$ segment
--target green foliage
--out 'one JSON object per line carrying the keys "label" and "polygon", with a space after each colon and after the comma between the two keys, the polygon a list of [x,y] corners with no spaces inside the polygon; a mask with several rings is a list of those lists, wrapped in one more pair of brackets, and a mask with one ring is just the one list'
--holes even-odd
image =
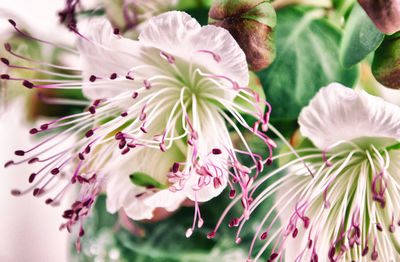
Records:
{"label": "green foliage", "polygon": [[346,25],[340,47],[340,59],[342,63],[345,67],[350,67],[358,63],[364,59],[369,54],[378,48],[378,46],[382,43],[384,36],[375,26],[364,10],[357,4],[355,4]]}
{"label": "green foliage", "polygon": [[177,8],[179,10],[186,10],[200,8],[210,7],[213,1],[214,0],[179,0],[179,2]]}
{"label": "green foliage", "polygon": [[386,148],[387,151],[394,150],[400,150],[400,143],[396,143],[396,144],[391,145]]}
{"label": "green foliage", "polygon": [[197,8],[184,10],[185,12],[189,14],[196,19],[199,23],[199,24],[203,25],[207,25],[208,23],[208,8],[201,7],[203,8]]}
{"label": "green foliage", "polygon": [[153,178],[146,174],[139,172],[135,172],[129,176],[131,182],[136,185],[138,186],[145,187],[153,187],[161,189],[163,189],[167,188],[167,186],[159,182]]}
{"label": "green foliage", "polygon": [[350,87],[354,86],[358,77],[358,72],[357,68],[345,69],[341,64],[339,60],[339,46],[341,38],[341,32],[336,28],[327,22],[327,20],[319,17],[320,11],[316,10],[308,12],[295,7],[281,9],[277,12],[278,18],[278,24],[276,33],[277,41],[277,56],[275,62],[269,67],[257,73],[262,83],[267,97],[267,101],[272,105],[272,118],[279,119],[296,119],[302,107],[305,106],[321,87],[325,86],[332,82],[338,82]]}

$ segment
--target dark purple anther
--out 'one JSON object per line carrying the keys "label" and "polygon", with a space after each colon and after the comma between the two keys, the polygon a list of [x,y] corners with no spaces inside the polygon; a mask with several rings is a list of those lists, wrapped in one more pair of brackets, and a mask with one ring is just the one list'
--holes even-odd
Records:
{"label": "dark purple anther", "polygon": [[24,156],[25,152],[22,150],[18,150],[14,152],[15,155],[20,156]]}
{"label": "dark purple anther", "polygon": [[96,99],[95,101],[94,99],[93,106],[96,107],[100,104],[101,100],[102,99]]}
{"label": "dark purple anther", "polygon": [[298,233],[298,229],[296,228],[295,228],[292,234],[292,237],[295,238],[296,238],[296,237]]}
{"label": "dark purple anther", "polygon": [[10,77],[8,74],[1,74],[0,78],[3,79],[7,80],[11,78]]}
{"label": "dark purple anther", "polygon": [[36,196],[34,197],[38,196],[44,192],[43,190],[39,188],[35,188],[33,191],[33,196]]}
{"label": "dark purple anther", "polygon": [[92,148],[88,145],[85,149],[85,153],[87,154],[90,153],[91,149]]}
{"label": "dark purple anther", "polygon": [[179,165],[180,167],[179,163],[177,163],[175,162],[172,167],[172,171],[173,173],[177,173],[179,170]]}
{"label": "dark purple anther", "polygon": [[14,20],[10,19],[8,19],[9,23],[14,27],[16,26],[16,22]]}
{"label": "dark purple anther", "polygon": [[78,157],[80,160],[84,160],[85,158],[83,154],[81,152],[80,154],[79,152]]}
{"label": "dark purple anther", "polygon": [[260,240],[265,240],[268,236],[267,230],[265,233],[264,231],[260,237]]}
{"label": "dark purple anther", "polygon": [[34,180],[37,174],[36,173],[32,173],[29,177],[29,181],[28,179],[29,183],[32,183]]}
{"label": "dark purple anther", "polygon": [[369,250],[368,246],[367,246],[363,249],[362,254],[362,256],[366,256]]}
{"label": "dark purple anther", "polygon": [[310,219],[308,217],[304,217],[303,219],[304,227],[307,229],[308,228],[310,223]]}
{"label": "dark purple anther", "polygon": [[312,239],[309,239],[308,244],[308,248],[311,249],[312,245],[312,241],[313,243]]}
{"label": "dark purple anther", "polygon": [[9,160],[11,161],[7,161],[4,165],[4,168],[8,168],[7,167],[14,164],[14,161],[13,160]]}
{"label": "dark purple anther", "polygon": [[110,76],[110,79],[113,80],[117,78],[117,74],[116,73],[112,73]]}
{"label": "dark purple anther", "polygon": [[124,148],[126,144],[126,140],[124,139],[122,139],[119,144],[119,148],[122,149]]}
{"label": "dark purple anther", "polygon": [[236,191],[233,189],[231,189],[229,193],[229,196],[231,199],[235,197],[236,195]]}
{"label": "dark purple anther", "polygon": [[2,58],[0,59],[2,63],[3,62],[5,65],[9,65],[10,64],[8,59],[4,58]]}
{"label": "dark purple anther", "polygon": [[91,114],[95,114],[96,112],[96,108],[94,106],[90,106],[88,109],[88,110]]}
{"label": "dark purple anther", "polygon": [[278,257],[278,253],[273,253],[272,255],[271,253],[270,260],[272,261]]}
{"label": "dark purple anther", "polygon": [[67,219],[71,218],[74,212],[72,209],[68,209],[70,210],[65,210],[62,216],[62,217]]}
{"label": "dark purple anther", "polygon": [[59,173],[59,169],[57,168],[55,168],[51,170],[51,174],[53,175],[57,175]]}
{"label": "dark purple anther", "polygon": [[120,34],[120,32],[119,28],[114,28],[113,30],[113,34],[118,35]]}
{"label": "dark purple anther", "polygon": [[95,82],[96,78],[96,76],[92,75],[91,75],[89,79],[90,82]]}
{"label": "dark purple anther", "polygon": [[85,134],[85,135],[87,138],[92,136],[94,133],[94,131],[92,130],[88,130]]}
{"label": "dark purple anther", "polygon": [[127,154],[130,150],[130,148],[128,147],[124,149],[121,153],[123,155]]}
{"label": "dark purple anther", "polygon": [[28,132],[33,135],[39,132],[38,131],[36,128],[35,128],[33,128]]}
{"label": "dark purple anther", "polygon": [[39,158],[35,157],[33,158],[31,158],[28,162],[28,164],[31,164],[36,162],[39,161]]}
{"label": "dark purple anther", "polygon": [[124,136],[122,132],[117,132],[115,136],[116,141],[117,140],[120,140],[124,138]]}
{"label": "dark purple anther", "polygon": [[212,153],[215,155],[218,155],[222,153],[221,149],[217,148],[213,148],[215,149],[212,149]]}
{"label": "dark purple anther", "polygon": [[335,247],[332,246],[329,251],[328,257],[332,260],[333,259],[336,252]]}
{"label": "dark purple anther", "polygon": [[92,199],[91,198],[89,199],[84,202],[83,201],[83,206],[87,207],[88,206],[92,203]]}
{"label": "dark purple anther", "polygon": [[23,86],[28,87],[26,88],[32,89],[34,85],[32,84],[34,83],[27,81],[29,80],[24,80],[23,82]]}

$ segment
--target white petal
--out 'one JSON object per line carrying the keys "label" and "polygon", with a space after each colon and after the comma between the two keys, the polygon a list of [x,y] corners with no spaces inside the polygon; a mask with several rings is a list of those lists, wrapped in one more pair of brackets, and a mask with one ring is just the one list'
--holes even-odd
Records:
{"label": "white petal", "polygon": [[109,181],[107,183],[107,198],[106,203],[108,212],[114,213],[123,208],[125,212],[131,219],[138,220],[147,219],[151,219],[153,215],[154,207],[150,207],[144,202],[145,196],[137,198],[136,195],[145,191],[145,189],[136,186],[132,184],[129,180],[128,176],[114,174],[109,177]]}
{"label": "white petal", "polygon": [[145,204],[153,208],[160,207],[164,208],[168,211],[173,211],[177,209],[180,205],[186,198],[185,194],[181,191],[176,192],[172,192],[168,189],[166,189],[158,192],[149,197],[144,200]]}
{"label": "white petal", "polygon": [[364,91],[357,91],[343,86],[337,83],[333,83],[328,86],[321,89],[311,101],[309,105],[302,110],[299,117],[300,130],[303,136],[308,137],[318,148],[323,149],[333,144],[342,140],[348,141],[363,137],[393,138],[400,141],[400,108],[380,98],[368,94]]}
{"label": "white petal", "polygon": [[122,208],[126,198],[130,196],[130,191],[135,191],[135,195],[141,193],[129,180],[128,175],[121,172],[114,172],[114,174],[109,176],[106,186],[107,198],[107,210],[112,213],[116,212],[121,208]]}
{"label": "white petal", "polygon": [[144,200],[147,197],[143,196],[143,200],[142,198],[136,198],[133,192],[130,192],[130,196],[128,196],[125,200],[123,208],[128,217],[129,217],[134,220],[136,220],[151,219],[153,216],[153,212],[155,208],[156,207],[151,207],[146,204]]}
{"label": "white petal", "polygon": [[[130,153],[129,158],[124,159],[113,163],[112,167],[126,167],[116,172],[111,168],[110,175],[107,182],[107,211],[113,213],[123,208],[128,216],[132,219],[139,220],[152,218],[153,210],[158,207],[165,207],[169,211],[174,211],[185,198],[183,194],[168,195],[167,193],[160,193],[167,190],[163,190],[153,195],[148,191],[149,196],[135,197],[139,194],[147,191],[146,189],[135,185],[129,180],[129,175],[135,172],[142,172],[154,178],[158,181],[165,184],[167,183],[167,179],[166,175],[173,163],[175,157],[180,155],[176,148],[172,148],[165,152],[157,149],[149,148],[141,148],[134,152]],[[144,161],[144,159],[151,160],[157,160],[157,164],[150,164],[149,161]]]}
{"label": "white petal", "polygon": [[[160,15],[149,20],[143,27],[139,38],[140,42],[146,45],[153,46],[170,55],[176,56],[186,60],[190,57],[195,65],[201,69],[205,68],[208,73],[225,76],[235,81],[241,86],[247,86],[249,79],[248,69],[245,55],[229,32],[222,28],[209,25],[202,27],[196,20],[186,13],[177,11],[172,11]],[[220,56],[221,60],[219,63],[215,61],[212,55],[206,53],[196,52],[200,50],[208,50]]]}
{"label": "white petal", "polygon": [[[89,41],[82,38],[77,42],[77,47],[81,56],[81,66],[83,73],[83,81],[88,83],[82,86],[83,94],[88,98],[93,100],[101,98],[112,97],[119,94],[124,91],[131,90],[140,83],[136,81],[126,80],[125,77],[130,69],[134,66],[143,64],[139,58],[141,50],[138,42],[128,39],[118,37],[113,34],[113,30],[109,22],[104,19],[94,19],[89,25],[88,32],[84,35]],[[89,79],[91,75],[98,77],[108,78],[114,73],[121,75],[123,80],[117,78],[118,84],[112,84],[108,81],[104,81],[97,79],[94,83],[90,83]]]}

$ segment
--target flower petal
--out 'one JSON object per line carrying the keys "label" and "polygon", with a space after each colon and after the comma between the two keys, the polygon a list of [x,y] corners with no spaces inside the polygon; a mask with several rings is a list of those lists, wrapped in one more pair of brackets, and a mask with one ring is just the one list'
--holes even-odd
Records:
{"label": "flower petal", "polygon": [[180,205],[186,198],[185,194],[184,193],[180,191],[176,192],[172,192],[168,189],[166,189],[158,192],[149,197],[144,200],[145,204],[152,208],[156,208],[159,207],[164,208],[168,211],[173,211],[177,209]]}
{"label": "flower petal", "polygon": [[328,86],[321,89],[311,101],[309,105],[302,110],[299,117],[300,130],[303,136],[308,137],[318,148],[323,149],[339,141],[348,141],[359,138],[366,137],[393,138],[400,141],[400,108],[377,97],[368,94],[364,91],[356,91],[337,83],[333,83]]}
{"label": "flower petal", "polygon": [[[148,21],[143,27],[139,39],[141,43],[158,48],[165,53],[185,59],[191,55],[195,66],[207,69],[208,73],[225,76],[236,82],[241,86],[247,86],[249,79],[248,69],[245,55],[229,32],[222,28],[209,25],[201,27],[199,23],[189,15],[183,12],[176,11],[172,11],[160,15]],[[201,52],[201,50],[207,50],[212,52],[220,57],[220,62],[217,62],[210,53]]]}
{"label": "flower petal", "polygon": [[[85,83],[82,87],[83,92],[86,97],[93,100],[101,98],[110,97],[120,94],[124,91],[132,90],[140,84],[140,82],[127,80],[125,77],[130,69],[134,66],[143,64],[140,59],[140,55],[141,50],[138,42],[128,39],[122,38],[113,34],[113,30],[110,23],[104,19],[97,19],[90,23],[87,32],[84,36],[88,39],[80,38],[77,45],[80,54],[81,66],[83,73],[83,78]],[[114,73],[123,78],[118,78],[113,81],[119,81],[118,84],[112,85],[106,80],[101,80],[101,78],[109,78]],[[96,81],[92,83],[88,81],[92,75],[97,77]]]}
{"label": "flower petal", "polygon": [[[128,216],[132,219],[138,220],[145,219],[151,219],[153,210],[158,207],[165,207],[169,211],[174,211],[185,198],[184,194],[174,193],[170,192],[173,196],[163,191],[169,192],[169,190],[162,190],[156,193],[151,192],[144,187],[134,185],[129,179],[129,175],[135,172],[142,172],[152,177],[161,183],[167,184],[167,174],[174,161],[176,156],[180,157],[180,152],[175,148],[171,148],[166,152],[151,148],[142,148],[130,153],[129,158],[124,159],[119,162],[118,166],[125,167],[117,172],[110,171],[111,175],[109,176],[107,184],[107,211],[113,213],[123,208]],[[157,159],[157,165],[152,164],[144,159]],[[138,197],[138,195],[145,192],[145,194]]]}

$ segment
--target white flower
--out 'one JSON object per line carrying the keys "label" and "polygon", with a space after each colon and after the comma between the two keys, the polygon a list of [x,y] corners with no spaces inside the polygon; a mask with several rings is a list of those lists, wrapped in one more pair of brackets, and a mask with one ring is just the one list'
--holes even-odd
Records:
{"label": "white flower", "polygon": [[[398,205],[400,198],[400,108],[381,99],[370,95],[363,91],[356,91],[335,83],[321,89],[306,108],[302,110],[299,119],[300,131],[302,135],[310,140],[317,148],[311,146],[310,142],[304,141],[298,150],[301,158],[292,158],[288,152],[277,157],[291,157],[290,161],[260,180],[254,187],[259,188],[262,183],[282,171],[287,169],[287,174],[281,177],[266,188],[255,198],[250,208],[251,213],[264,200],[275,194],[275,200],[273,206],[260,224],[254,237],[248,261],[256,261],[268,246],[273,247],[271,253],[267,255],[270,262],[284,258],[288,261],[399,261],[400,226],[400,209]],[[253,246],[258,236],[266,242],[263,248],[253,260],[250,259]],[[279,226],[275,223],[279,217],[282,222]]]}
{"label": "white flower", "polygon": [[[243,193],[242,202],[248,212],[249,193],[247,189],[263,167],[264,161],[259,155],[252,153],[241,132],[241,127],[251,131],[271,149],[274,144],[265,134],[258,130],[259,125],[266,132],[270,110],[269,105],[256,93],[247,87],[249,76],[244,54],[227,30],[212,26],[201,27],[193,18],[183,12],[169,12],[154,18],[145,25],[138,41],[123,38],[104,20],[94,20],[86,35],[79,34],[78,51],[81,62],[79,67],[71,68],[48,65],[63,70],[75,70],[76,74],[45,71],[48,75],[63,76],[63,80],[17,79],[9,75],[2,75],[3,79],[21,81],[29,88],[81,89],[86,97],[91,100],[87,112],[61,118],[31,130],[33,134],[64,127],[61,131],[46,139],[36,147],[28,150],[17,150],[15,154],[26,157],[18,163],[41,163],[41,168],[32,178],[33,183],[38,175],[40,178],[33,187],[35,196],[42,194],[46,185],[45,181],[60,173],[66,173],[70,181],[65,187],[77,182],[83,185],[77,202],[63,216],[69,220],[64,226],[68,229],[88,213],[97,195],[105,188],[107,195],[107,208],[112,213],[122,208],[130,218],[137,219],[151,218],[155,209],[160,207],[172,212],[187,198],[195,202],[195,212],[193,226],[186,232],[189,237],[197,223],[200,228],[203,222],[197,203],[206,201],[220,194],[228,183],[231,188],[231,197],[235,195],[235,182]],[[46,156],[46,149],[77,137],[81,138],[71,147],[65,148],[56,155]],[[232,143],[227,124],[237,134],[245,149],[240,151]],[[238,154],[250,159],[255,163],[251,168],[239,163]],[[256,121],[249,125],[240,113],[252,115]],[[58,202],[63,192],[50,199],[46,203]],[[259,104],[268,105],[265,114]],[[3,63],[11,67],[8,60],[2,59]],[[76,247],[80,250],[79,238]],[[17,195],[23,192],[13,191]],[[11,161],[7,165],[16,164]]]}

